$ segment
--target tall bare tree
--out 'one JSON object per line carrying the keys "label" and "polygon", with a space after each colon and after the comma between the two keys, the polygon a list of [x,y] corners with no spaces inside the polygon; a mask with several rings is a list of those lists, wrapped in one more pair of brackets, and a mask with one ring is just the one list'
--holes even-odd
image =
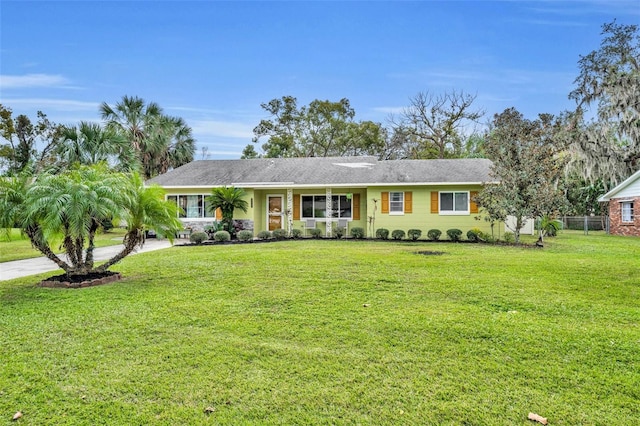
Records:
{"label": "tall bare tree", "polygon": [[476,109],[472,106],[477,96],[454,90],[437,95],[429,92],[420,92],[410,99],[410,105],[402,111],[399,122],[393,123],[394,127],[401,127],[410,133],[414,138],[408,139],[414,146],[407,150],[410,154],[410,158],[448,158],[461,156],[463,149],[464,133],[472,128],[484,114],[483,109]]}

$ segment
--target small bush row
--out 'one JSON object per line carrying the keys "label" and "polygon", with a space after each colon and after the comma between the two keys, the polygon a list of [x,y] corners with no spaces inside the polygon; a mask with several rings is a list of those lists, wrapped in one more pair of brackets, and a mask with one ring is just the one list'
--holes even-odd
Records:
{"label": "small bush row", "polygon": [[[409,229],[405,235],[405,230],[394,230],[390,232],[388,229],[382,228],[377,229],[375,234],[377,239],[387,240],[390,236],[394,240],[400,240],[407,239],[414,241],[420,239],[422,235],[422,231],[418,229]],[[477,228],[473,228],[466,233],[467,240],[474,242],[492,242],[495,240],[489,235]],[[462,241],[463,230],[453,228],[446,230],[446,234],[449,240],[454,241]],[[426,238],[432,241],[439,241],[443,233],[438,229],[431,229],[427,231]]]}
{"label": "small bush row", "polygon": [[[375,233],[377,239],[388,240],[390,236],[394,240],[402,240],[406,239],[416,241],[420,239],[423,232],[419,229],[409,229],[405,234],[405,230],[396,230],[390,231],[384,228],[378,228]],[[473,242],[496,242],[493,237],[477,228],[473,228],[466,233],[467,240]],[[289,238],[287,230],[282,229],[278,229],[273,231],[262,231],[257,234],[257,239],[264,240],[270,239],[283,240]],[[205,241],[210,238],[211,233],[201,232],[195,232],[190,235],[190,242],[197,244],[201,244]],[[446,230],[446,234],[449,240],[456,242],[462,240],[463,231],[456,228]],[[213,234],[213,240],[220,242],[225,242],[231,239],[229,232],[223,230],[219,230]],[[254,236],[253,232],[249,230],[241,230],[236,234],[239,241],[245,242],[253,240]],[[351,237],[355,239],[365,239],[365,230],[361,227],[354,227],[349,232]],[[433,241],[439,241],[443,233],[437,229],[430,229],[426,235],[427,239]],[[316,228],[308,230],[312,238],[320,238],[323,230]],[[334,232],[334,237],[339,238],[343,238],[345,234],[345,228],[337,228]],[[302,237],[302,231],[294,228],[291,232],[291,238],[297,239]],[[505,242],[512,242],[513,238],[513,234],[505,233],[504,238]]]}

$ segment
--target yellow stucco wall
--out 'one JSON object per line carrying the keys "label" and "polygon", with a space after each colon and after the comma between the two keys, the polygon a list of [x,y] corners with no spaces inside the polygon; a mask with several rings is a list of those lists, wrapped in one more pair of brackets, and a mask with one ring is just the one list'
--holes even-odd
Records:
{"label": "yellow stucco wall", "polygon": [[[490,223],[484,220],[482,212],[459,215],[450,215],[431,212],[431,191],[480,191],[482,186],[461,186],[438,186],[422,187],[412,186],[353,188],[332,188],[332,195],[360,194],[360,220],[349,220],[348,230],[357,227],[364,228],[366,236],[375,236],[375,229],[386,228],[391,232],[397,228],[406,232],[410,229],[421,229],[422,238],[426,238],[427,230],[438,229],[442,232],[442,238],[446,238],[446,229],[457,228],[463,231],[463,235],[472,228],[478,228],[488,233],[492,232]],[[238,209],[234,214],[234,219],[248,219],[254,222],[254,234],[268,229],[267,216],[267,196],[281,196],[283,201],[283,212],[294,207],[287,205],[287,189],[257,189],[245,188],[249,208],[246,214]],[[412,191],[412,212],[396,215],[382,212],[381,204],[382,192]],[[187,189],[167,189],[167,195],[183,195],[200,194],[208,196],[212,189],[200,188],[191,188]],[[309,189],[294,189],[293,195],[326,195],[326,188],[311,188]],[[305,231],[305,221],[301,218],[293,221],[293,228]],[[321,229],[324,236],[326,231],[325,220],[318,219],[315,227]],[[504,233],[504,224],[496,224],[494,232],[497,236]],[[196,219],[196,221],[211,222],[211,218]],[[286,216],[283,216],[283,227],[287,229]],[[370,220],[375,217],[374,227],[370,228]]]}
{"label": "yellow stucco wall", "polygon": [[[420,229],[424,239],[429,229],[439,229],[442,233],[442,238],[446,238],[446,230],[454,228],[462,230],[465,237],[467,231],[473,228],[478,228],[490,234],[491,228],[490,223],[484,220],[482,213],[455,214],[455,215],[436,213],[431,213],[431,191],[480,191],[482,186],[464,186],[444,186],[422,187],[409,186],[387,187],[375,187],[369,188],[367,196],[367,211],[369,216],[374,216],[375,210],[375,229],[386,228],[391,232],[397,228],[406,232],[410,229]],[[394,214],[382,213],[382,192],[391,192],[389,191],[412,192],[412,213]],[[495,231],[503,232],[503,225],[499,224]]]}

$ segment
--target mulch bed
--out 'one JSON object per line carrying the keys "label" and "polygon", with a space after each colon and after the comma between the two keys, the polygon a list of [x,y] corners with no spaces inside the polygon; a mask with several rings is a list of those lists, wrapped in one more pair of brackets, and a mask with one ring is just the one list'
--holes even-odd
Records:
{"label": "mulch bed", "polygon": [[120,280],[122,278],[120,273],[116,272],[107,271],[103,273],[93,273],[85,275],[81,275],[69,276],[65,274],[47,278],[39,283],[39,287],[54,288],[82,288],[106,284]]}

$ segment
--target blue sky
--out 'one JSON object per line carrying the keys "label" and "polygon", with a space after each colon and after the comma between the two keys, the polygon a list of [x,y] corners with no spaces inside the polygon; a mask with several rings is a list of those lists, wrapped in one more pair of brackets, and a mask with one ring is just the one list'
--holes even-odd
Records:
{"label": "blue sky", "polygon": [[567,96],[578,73],[578,59],[600,45],[601,25],[614,19],[623,24],[640,24],[640,0],[538,1],[326,1],[288,2],[149,1],[26,1],[0,0],[0,102],[18,114],[28,114],[33,120],[40,109],[56,122],[74,125],[81,120],[100,121],[98,109],[100,102],[115,103],[127,94],[159,103],[167,114],[183,117],[193,129],[199,151],[206,146],[211,159],[237,158],[251,140],[253,128],[267,115],[259,105],[285,95],[297,96],[299,105],[305,105],[315,99],[332,100],[348,97],[358,120],[373,120],[386,125],[389,113],[401,111],[418,92],[442,93],[458,89],[478,96],[474,105],[487,111],[486,120],[512,105],[531,119],[541,112],[558,113],[574,106]]}

